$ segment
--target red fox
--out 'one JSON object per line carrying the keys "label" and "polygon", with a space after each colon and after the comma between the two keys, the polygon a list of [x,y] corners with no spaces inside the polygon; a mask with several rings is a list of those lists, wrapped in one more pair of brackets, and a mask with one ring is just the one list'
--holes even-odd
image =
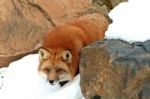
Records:
{"label": "red fox", "polygon": [[87,45],[98,40],[100,40],[104,38],[104,33],[107,28],[107,26],[105,26],[101,29],[103,29],[103,32],[99,32],[99,28],[94,24],[92,22],[86,21],[77,21],[63,25],[55,27],[52,31],[47,33],[45,36],[43,43],[43,47],[39,49],[40,62],[38,70],[43,76],[43,73],[52,86],[56,82],[60,82],[72,80],[74,76],[76,76],[79,72],[79,66],[80,50]]}

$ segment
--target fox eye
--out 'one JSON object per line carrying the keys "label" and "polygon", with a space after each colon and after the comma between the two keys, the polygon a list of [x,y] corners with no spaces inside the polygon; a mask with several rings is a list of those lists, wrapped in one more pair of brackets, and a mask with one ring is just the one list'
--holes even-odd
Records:
{"label": "fox eye", "polygon": [[48,73],[51,71],[49,68],[45,68],[44,71]]}

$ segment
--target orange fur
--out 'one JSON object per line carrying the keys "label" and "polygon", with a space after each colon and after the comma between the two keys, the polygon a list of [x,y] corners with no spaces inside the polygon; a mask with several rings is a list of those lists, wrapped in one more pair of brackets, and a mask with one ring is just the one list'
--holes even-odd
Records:
{"label": "orange fur", "polygon": [[[48,50],[51,56],[51,60],[49,57],[49,61],[57,62],[62,61],[61,58],[58,58],[57,53],[59,53],[65,50],[69,50],[70,51],[72,55],[72,59],[71,63],[66,63],[69,68],[70,68],[70,72],[72,76],[74,76],[78,73],[79,65],[80,52],[81,48],[82,48],[87,45],[98,40],[100,40],[104,38],[104,31],[103,33],[99,33],[99,31],[98,27],[94,24],[90,22],[86,21],[76,21],[71,23],[70,23],[60,26],[55,27],[52,31],[47,33],[44,39],[43,46],[44,48]],[[50,53],[53,52],[53,54]]]}

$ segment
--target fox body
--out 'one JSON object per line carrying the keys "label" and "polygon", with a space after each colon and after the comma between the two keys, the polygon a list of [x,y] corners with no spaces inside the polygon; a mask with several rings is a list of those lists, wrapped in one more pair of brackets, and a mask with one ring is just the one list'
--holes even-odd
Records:
{"label": "fox body", "polygon": [[[63,25],[55,27],[54,29],[46,34],[43,42],[43,46],[39,51],[40,61],[39,68],[39,72],[47,78],[51,84],[55,84],[55,82],[61,82],[65,81],[72,80],[74,76],[76,76],[79,72],[79,64],[80,52],[81,48],[82,48],[87,45],[98,40],[100,40],[104,38],[104,32],[99,32],[99,28],[94,24],[88,21],[77,21]],[[105,31],[107,28],[108,27],[105,27]]]}

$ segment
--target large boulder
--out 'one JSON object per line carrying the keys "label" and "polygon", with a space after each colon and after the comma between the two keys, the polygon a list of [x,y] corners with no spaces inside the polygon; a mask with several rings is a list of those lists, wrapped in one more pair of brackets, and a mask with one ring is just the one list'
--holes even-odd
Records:
{"label": "large boulder", "polygon": [[81,54],[80,66],[81,84],[81,88],[83,93],[86,98],[87,99],[150,99],[150,46],[150,41],[133,43],[134,44],[129,44],[126,42],[118,40],[103,40],[105,41],[100,41],[96,43],[90,45],[82,49]]}
{"label": "large boulder", "polygon": [[36,52],[39,47],[40,47],[42,42],[43,36],[46,32],[55,26],[78,19],[89,19],[94,22],[101,27],[103,25],[107,27],[108,26],[108,22],[106,17],[94,7],[93,2],[90,0],[1,0],[0,3],[0,67],[8,66],[9,63],[34,51]]}

